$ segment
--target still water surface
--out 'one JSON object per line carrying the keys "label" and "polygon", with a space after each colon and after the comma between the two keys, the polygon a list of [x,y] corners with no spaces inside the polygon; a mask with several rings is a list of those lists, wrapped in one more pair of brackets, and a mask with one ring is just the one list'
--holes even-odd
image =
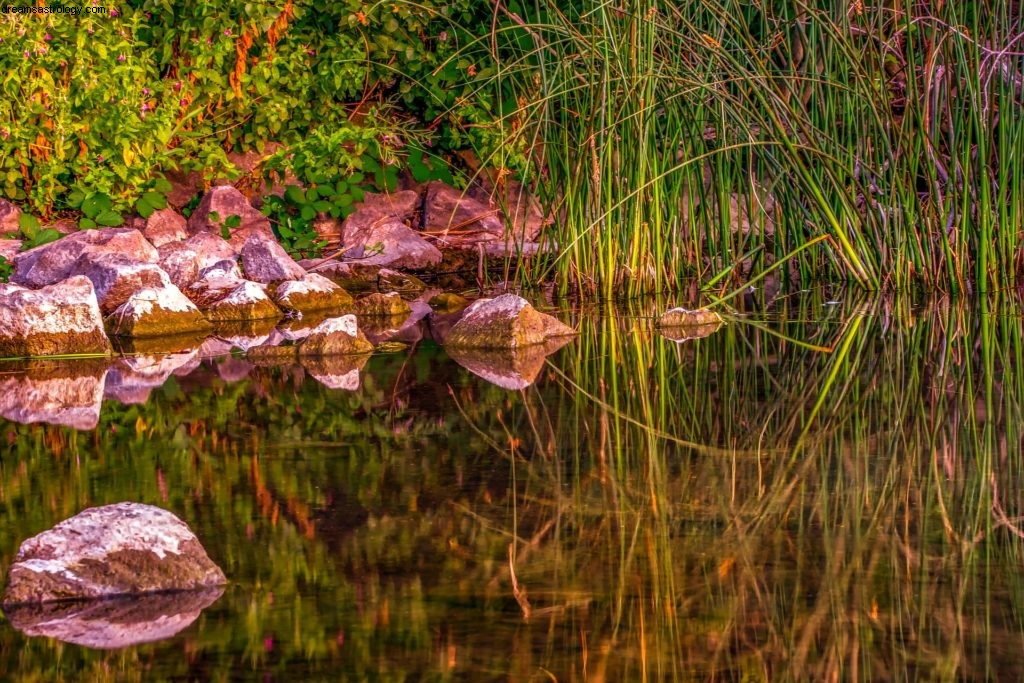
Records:
{"label": "still water surface", "polygon": [[1017,301],[958,303],[843,300],[838,306],[811,294],[734,320],[704,338],[673,342],[653,329],[658,306],[561,313],[582,335],[548,357],[452,359],[429,340],[361,362],[344,359],[317,366],[255,364],[217,344],[171,356],[0,366],[0,570],[6,571],[21,541],[90,506],[129,500],[167,508],[188,522],[232,583],[204,609],[190,601],[104,615],[130,631],[178,619],[182,630],[165,640],[107,651],[23,633],[14,614],[0,621],[0,680],[500,680],[505,681],[1018,679],[1024,638],[1024,493],[1021,442],[1024,335]]}

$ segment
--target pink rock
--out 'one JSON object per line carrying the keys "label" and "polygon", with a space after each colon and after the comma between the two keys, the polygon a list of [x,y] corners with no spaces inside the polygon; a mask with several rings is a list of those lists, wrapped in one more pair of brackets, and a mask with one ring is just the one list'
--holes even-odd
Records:
{"label": "pink rock", "polygon": [[456,244],[469,241],[476,242],[501,238],[505,233],[505,227],[499,207],[491,206],[439,181],[433,181],[427,187],[424,204],[423,231],[442,238],[446,244]]}
{"label": "pink rock", "polygon": [[266,284],[288,280],[300,280],[307,274],[276,241],[272,236],[253,234],[247,239],[240,252],[240,259],[243,270],[248,279]]}
{"label": "pink rock", "polygon": [[525,300],[513,294],[505,294],[496,297],[478,300],[466,308],[460,320],[451,329],[444,342],[446,348],[493,349],[512,349],[541,344],[550,339],[575,335],[575,331],[552,316],[539,312]]}
{"label": "pink rock", "polygon": [[[241,220],[239,225],[229,230],[233,231],[256,228],[271,235],[270,221],[251,205],[244,195],[231,185],[222,185],[211,188],[206,194],[188,221],[188,231],[193,234],[204,231],[220,234],[225,222],[232,216],[238,216]],[[216,213],[219,219],[211,218],[210,213]]]}
{"label": "pink rock", "polygon": [[198,355],[198,350],[157,356],[140,355],[120,357],[108,372],[103,393],[104,397],[113,399],[125,404],[141,404],[147,402],[153,389],[161,387],[174,371],[192,362]]}
{"label": "pink rock", "polygon": [[154,212],[146,219],[143,234],[154,246],[158,248],[165,244],[186,239],[188,236],[186,220],[172,208],[166,208]]}
{"label": "pink rock", "polygon": [[103,322],[93,285],[85,276],[76,276],[53,285],[36,290],[28,290],[16,285],[0,285],[0,356],[45,356],[63,354],[94,353],[110,353],[110,345],[104,330]]}
{"label": "pink rock", "polygon": [[442,253],[418,233],[397,220],[385,219],[362,230],[346,232],[345,248],[352,250],[362,247],[362,256],[357,262],[366,265],[375,265],[408,270],[423,270],[439,265],[442,260]]}
{"label": "pink rock", "polygon": [[0,199],[0,237],[9,232],[18,232],[20,229],[19,220],[21,213],[17,206],[5,199]]}
{"label": "pink rock", "polygon": [[8,263],[12,263],[22,247],[23,241],[19,239],[0,239],[0,257],[3,257]]}
{"label": "pink rock", "polygon": [[159,247],[159,264],[178,288],[185,290],[201,277],[202,271],[215,265],[224,260],[234,260],[236,256],[235,251],[228,242],[217,236],[207,232],[200,232],[183,242],[172,242]]}
{"label": "pink rock", "polygon": [[536,241],[543,229],[553,222],[552,218],[545,215],[539,202],[529,194],[520,182],[507,178],[503,183],[503,193],[498,190],[489,181],[471,186],[466,193],[491,208],[500,210],[506,225],[510,227],[511,236],[516,243]]}
{"label": "pink rock", "polygon": [[136,293],[145,288],[161,288],[165,286],[172,286],[166,273],[157,264],[139,262],[126,255],[114,253],[86,253],[81,256],[71,268],[76,275],[85,275],[93,284],[100,307],[104,314],[109,313],[126,302]]}
{"label": "pink rock", "polygon": [[32,287],[43,287],[63,280],[72,274],[73,266],[83,254],[96,254],[109,253],[126,255],[136,262],[157,263],[159,253],[138,230],[119,228],[80,231],[48,244],[20,253],[15,259],[15,272],[10,281]]}
{"label": "pink rock", "polygon": [[414,191],[402,191],[388,194],[366,193],[363,200],[352,214],[347,217],[342,226],[343,243],[349,243],[348,236],[365,232],[373,227],[377,223],[386,220],[402,222],[407,220],[411,220],[420,203],[420,198],[418,193]]}

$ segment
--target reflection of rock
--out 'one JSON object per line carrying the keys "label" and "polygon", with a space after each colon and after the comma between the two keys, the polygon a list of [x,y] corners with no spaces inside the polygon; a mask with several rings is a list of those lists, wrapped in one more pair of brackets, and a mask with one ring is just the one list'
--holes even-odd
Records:
{"label": "reflection of rock", "polygon": [[192,624],[204,608],[214,603],[223,594],[223,587],[206,589],[83,602],[64,602],[13,606],[5,609],[5,614],[12,626],[27,635],[53,638],[61,641],[93,648],[112,649],[170,638]]}
{"label": "reflection of rock", "polygon": [[406,316],[412,312],[408,303],[396,292],[386,293],[373,293],[358,299],[355,303],[355,311],[360,316],[378,316],[383,317]]}
{"label": "reflection of rock", "polygon": [[358,390],[360,386],[360,372],[369,360],[368,354],[357,355],[310,357],[301,357],[301,364],[311,376],[328,388],[352,391]]}
{"label": "reflection of rock", "polygon": [[406,320],[408,316],[404,314],[390,316],[360,316],[360,330],[365,334],[367,339],[374,345],[390,340],[396,336]]}
{"label": "reflection of rock", "polygon": [[108,373],[104,394],[105,398],[112,398],[124,404],[142,404],[147,402],[153,389],[161,387],[175,370],[192,362],[198,355],[196,349],[186,352],[156,356],[138,355],[119,358]]}
{"label": "reflection of rock", "polygon": [[549,339],[574,335],[576,331],[551,316],[537,311],[525,300],[513,294],[505,294],[492,298],[478,300],[466,308],[461,318],[451,329],[444,342],[446,346],[465,348],[518,348],[542,343]]}
{"label": "reflection of rock", "polygon": [[525,388],[533,383],[544,366],[546,357],[569,343],[572,339],[568,337],[553,338],[544,343],[513,349],[471,349],[447,348],[449,355],[460,365],[489,382],[505,389],[516,390]]}
{"label": "reflection of rock", "polygon": [[723,320],[718,313],[705,309],[690,310],[683,308],[673,308],[661,315],[658,321],[658,328],[663,336],[673,341],[682,342],[691,339],[705,337],[718,330],[723,325]]}
{"label": "reflection of rock", "polygon": [[22,373],[0,375],[0,417],[20,423],[42,422],[70,427],[82,430],[91,430],[97,426],[103,397],[106,363],[85,362],[31,361]]}
{"label": "reflection of rock", "polygon": [[[199,349],[207,338],[205,333],[190,333],[138,339],[116,337],[112,340],[117,353],[131,355],[137,354],[152,355],[187,352]],[[174,374],[178,374],[177,369]]]}
{"label": "reflection of rock", "polygon": [[248,376],[254,366],[242,359],[229,356],[223,359],[217,364],[216,368],[218,376],[224,381],[230,383],[240,381]]}
{"label": "reflection of rock", "polygon": [[198,540],[185,523],[173,514],[155,506],[127,502],[88,509],[23,542],[8,573],[8,582],[2,601],[4,605],[143,594],[153,592],[189,590],[223,585],[226,581],[224,574],[210,559]]}
{"label": "reflection of rock", "polygon": [[214,330],[216,336],[233,347],[246,352],[251,348],[265,344],[274,330],[276,320],[251,320],[249,321],[235,321],[216,324]]}
{"label": "reflection of rock", "polygon": [[341,317],[326,320],[315,328],[298,346],[298,356],[324,356],[372,353],[373,347],[359,328],[356,316],[349,314]]}

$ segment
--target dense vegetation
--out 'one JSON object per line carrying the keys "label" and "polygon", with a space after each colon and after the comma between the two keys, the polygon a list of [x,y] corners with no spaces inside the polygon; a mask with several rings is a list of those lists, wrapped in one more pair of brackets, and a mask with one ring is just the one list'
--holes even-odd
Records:
{"label": "dense vegetation", "polygon": [[393,2],[320,4],[305,0],[264,3],[229,1],[197,5],[148,0],[110,6],[106,14],[5,16],[0,19],[0,62],[4,75],[0,119],[0,167],[4,193],[45,218],[99,192],[118,210],[134,207],[168,169],[197,169],[212,177],[224,174],[228,153],[285,145],[261,170],[292,172],[305,184],[333,184],[361,171],[385,188],[406,168],[418,179],[474,172],[462,162],[471,149],[500,180],[514,174],[529,183],[560,217],[551,235],[560,255],[529,278],[557,275],[563,287],[606,294],[674,288],[693,276],[712,286],[729,285],[786,261],[790,279],[847,279],[867,288],[925,286],[950,290],[993,289],[1015,284],[1022,209],[1024,31],[1018,2],[840,3],[640,0],[618,3]]}

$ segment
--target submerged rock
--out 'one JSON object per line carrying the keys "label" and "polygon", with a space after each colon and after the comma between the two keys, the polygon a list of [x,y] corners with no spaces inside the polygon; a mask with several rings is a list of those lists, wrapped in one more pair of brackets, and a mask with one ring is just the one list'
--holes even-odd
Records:
{"label": "submerged rock", "polygon": [[0,374],[0,417],[23,424],[39,422],[70,427],[81,430],[94,430],[98,423],[105,387],[106,361],[77,362],[57,361],[30,361],[22,372]]}
{"label": "submerged rock", "polygon": [[718,330],[724,323],[723,318],[717,313],[708,309],[700,309],[694,310],[678,307],[667,311],[660,316],[657,325],[662,336],[673,341],[682,342],[696,338],[706,337]]}
{"label": "submerged rock", "polygon": [[446,347],[459,348],[508,349],[540,344],[550,339],[575,335],[576,331],[551,316],[538,312],[525,300],[513,294],[505,294],[494,298],[478,300],[466,308],[461,318],[449,331],[444,342]]}
{"label": "submerged rock", "polygon": [[361,332],[355,315],[350,314],[326,320],[311,331],[301,342],[298,346],[298,353],[299,357],[362,354],[372,352],[373,346]]}
{"label": "submerged rock", "polygon": [[155,506],[127,502],[88,509],[44,532],[23,542],[10,569],[2,604],[10,605],[188,590],[218,586],[227,583],[224,574],[211,560],[188,526],[172,513]]}
{"label": "submerged rock", "polygon": [[452,359],[474,374],[499,387],[510,390],[518,390],[526,388],[535,382],[545,364],[545,358],[572,341],[570,337],[558,337],[536,345],[510,349],[485,349],[449,348],[448,352]]}
{"label": "submerged rock", "polygon": [[4,608],[5,615],[13,627],[28,636],[41,636],[96,649],[115,649],[170,638],[192,624],[204,609],[220,598],[223,593],[222,586],[200,590],[172,593],[154,593],[135,597],[85,602],[64,602],[20,605]]}
{"label": "submerged rock", "polygon": [[110,353],[110,344],[104,331],[102,318],[93,286],[89,279],[83,276],[75,276],[57,284],[32,291],[16,285],[0,285],[0,356],[44,356],[66,354]]}
{"label": "submerged rock", "polygon": [[310,272],[303,279],[284,282],[277,287],[274,294],[274,302],[285,311],[296,311],[302,313],[324,310],[337,309],[350,305],[353,301],[352,297],[341,287],[325,277]]}
{"label": "submerged rock", "polygon": [[434,310],[442,312],[452,312],[459,311],[467,307],[471,303],[460,295],[448,292],[441,292],[431,297],[428,301],[429,306]]}
{"label": "submerged rock", "polygon": [[411,311],[411,307],[397,292],[387,293],[373,293],[358,299],[355,303],[356,313],[362,316],[379,316],[383,317],[408,316]]}

